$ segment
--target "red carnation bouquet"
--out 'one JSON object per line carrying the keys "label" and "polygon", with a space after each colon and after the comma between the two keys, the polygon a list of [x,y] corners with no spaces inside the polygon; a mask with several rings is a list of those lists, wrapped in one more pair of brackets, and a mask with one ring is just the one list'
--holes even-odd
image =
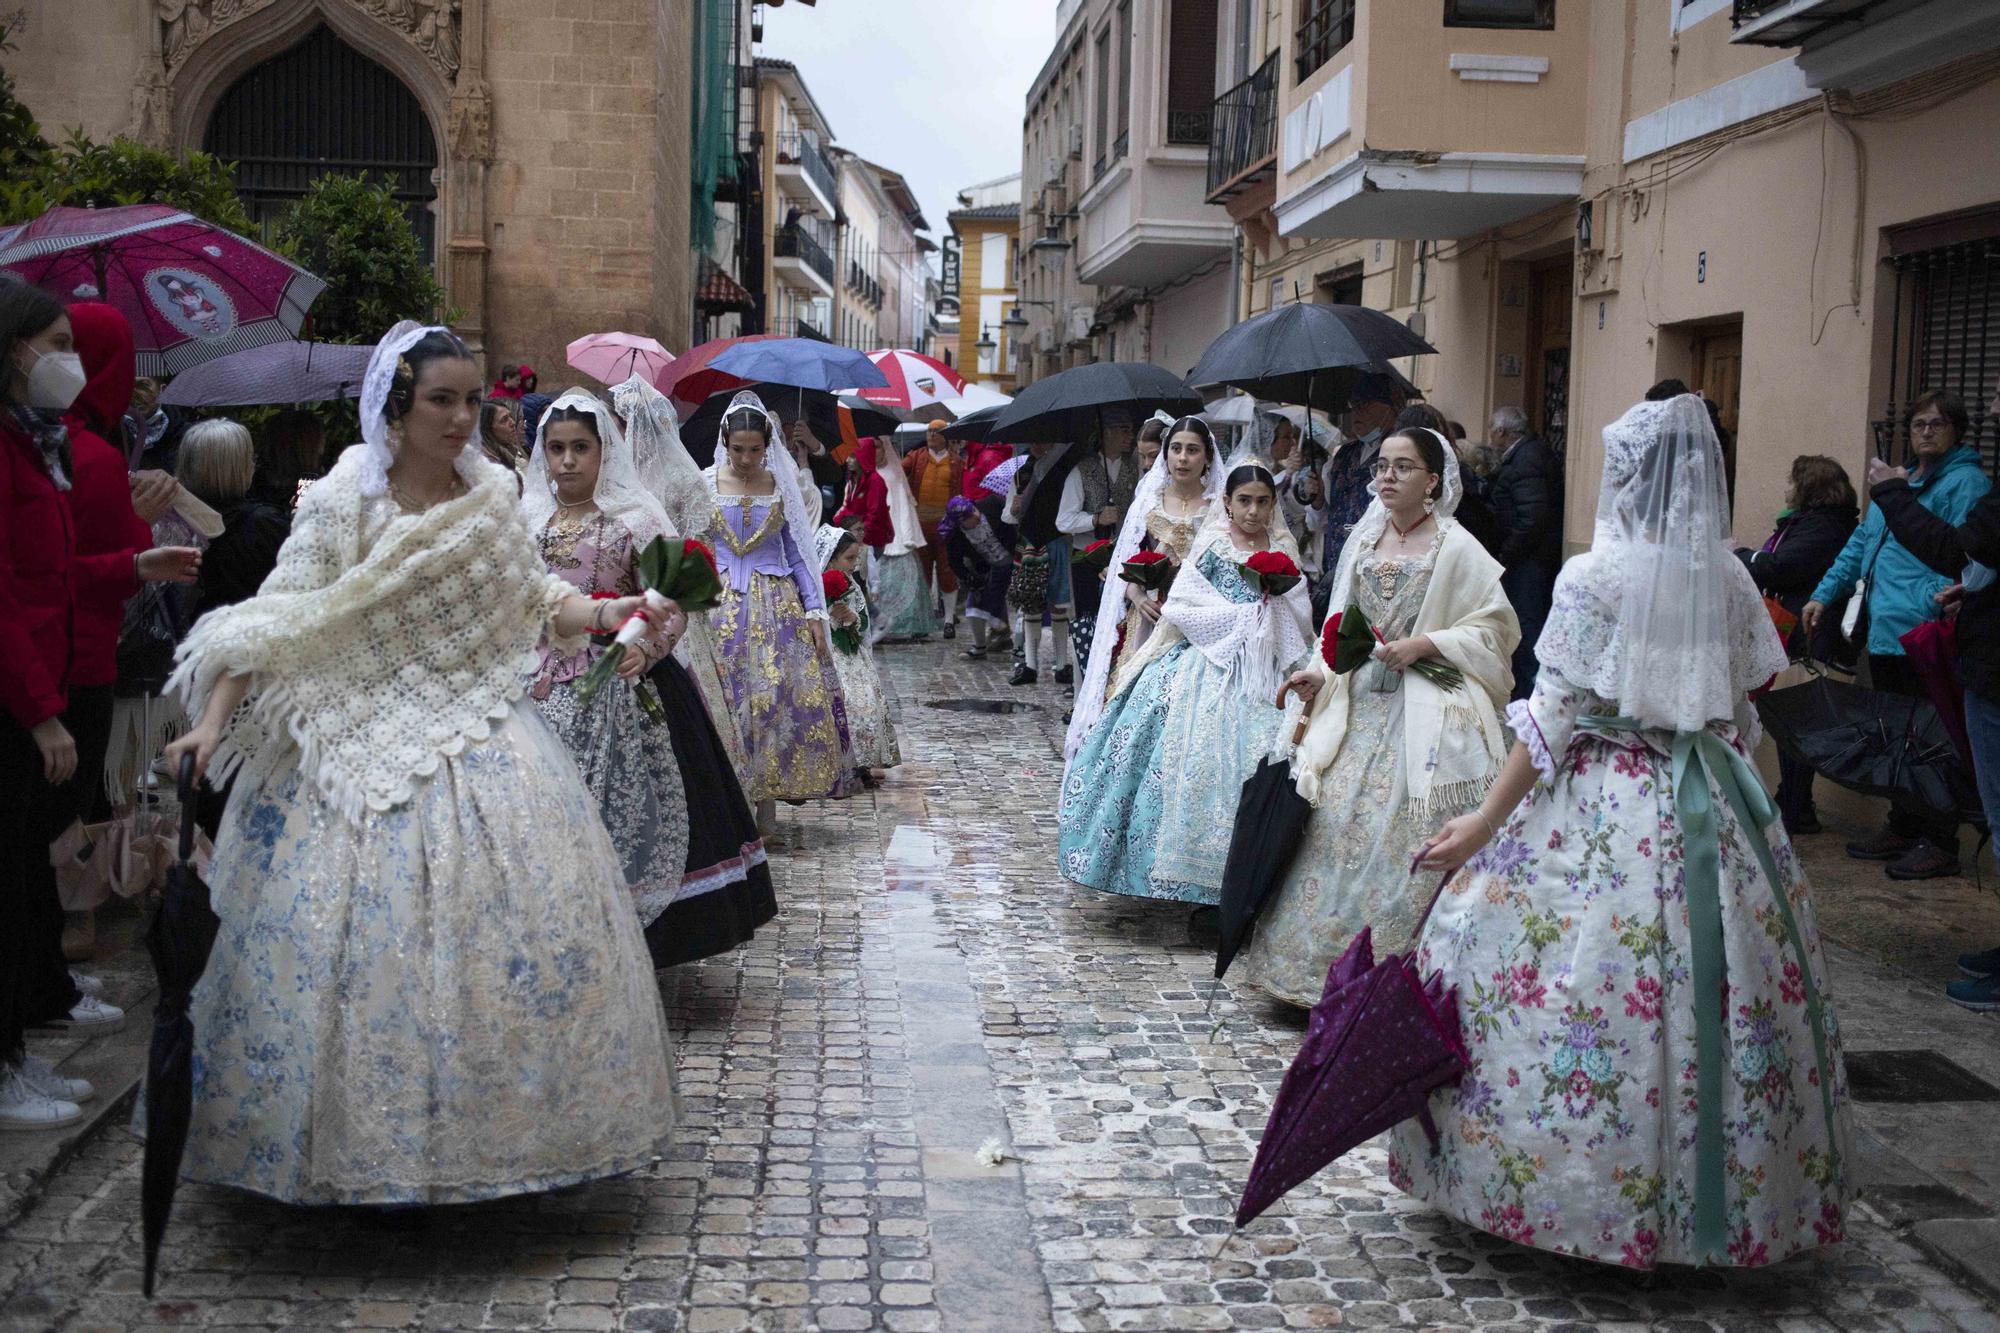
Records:
{"label": "red carnation bouquet", "polygon": [[[606,651],[577,683],[577,701],[587,704],[608,679],[613,678],[629,647],[667,616],[667,602],[676,603],[687,616],[707,610],[718,602],[722,586],[711,549],[693,538],[673,542],[659,535],[640,551],[636,564],[651,620],[636,614],[617,629]],[[665,716],[659,703],[643,685],[639,691],[641,705],[656,722]]]}
{"label": "red carnation bouquet", "polygon": [[[1330,616],[1323,626],[1320,645],[1322,658],[1336,674],[1346,674],[1357,669],[1371,657],[1376,646],[1386,642],[1380,632],[1370,625],[1357,605],[1351,605],[1344,611]],[[1464,677],[1460,669],[1440,658],[1430,657],[1417,660],[1408,668],[1442,690],[1453,691],[1463,687]]]}
{"label": "red carnation bouquet", "polygon": [[[859,651],[867,624],[867,615],[865,607],[858,612],[856,624],[844,626],[836,625],[831,629],[831,641],[834,647],[847,654]],[[829,569],[822,572],[822,589],[825,603],[829,611],[846,597],[853,587],[853,582],[844,571]]]}
{"label": "red carnation bouquet", "polygon": [[1163,597],[1170,588],[1177,572],[1177,567],[1164,553],[1155,551],[1142,551],[1127,560],[1121,568],[1120,577],[1145,592]]}
{"label": "red carnation bouquet", "polygon": [[830,607],[846,596],[851,587],[851,582],[844,572],[834,569],[827,569],[822,574],[821,582],[825,602]]}
{"label": "red carnation bouquet", "polygon": [[1114,551],[1114,543],[1108,539],[1101,539],[1092,542],[1072,557],[1072,569],[1087,573],[1100,578],[1107,569]]}
{"label": "red carnation bouquet", "polygon": [[1244,582],[1267,597],[1285,595],[1301,581],[1302,574],[1295,562],[1279,551],[1262,551],[1252,555],[1240,566]]}

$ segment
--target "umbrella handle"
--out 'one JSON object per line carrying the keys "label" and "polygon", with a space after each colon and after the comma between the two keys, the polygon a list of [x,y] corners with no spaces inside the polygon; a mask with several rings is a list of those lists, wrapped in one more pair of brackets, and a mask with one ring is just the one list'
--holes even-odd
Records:
{"label": "umbrella handle", "polygon": [[[1301,716],[1293,731],[1291,738],[1291,745],[1295,750],[1302,742],[1310,724],[1309,707],[1302,711]],[[1276,701],[1276,707],[1281,711],[1285,708],[1287,699],[1296,690],[1294,684],[1288,679],[1280,688]]]}
{"label": "umbrella handle", "polygon": [[182,756],[177,782],[177,798],[179,803],[178,862],[184,866],[189,863],[194,847],[196,823],[195,818],[195,755],[190,751]]}

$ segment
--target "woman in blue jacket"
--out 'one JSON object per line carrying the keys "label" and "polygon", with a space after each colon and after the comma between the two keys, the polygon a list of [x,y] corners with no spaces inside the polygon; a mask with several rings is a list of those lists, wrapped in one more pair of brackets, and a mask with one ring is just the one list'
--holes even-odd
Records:
{"label": "woman in blue jacket", "polygon": [[[1925,693],[1901,646],[1899,637],[1936,614],[1935,595],[1950,583],[1896,539],[1887,526],[1881,507],[1871,507],[1801,612],[1809,638],[1830,606],[1851,595],[1857,580],[1866,580],[1867,649],[1874,688],[1922,698]],[[1963,524],[1974,503],[1991,489],[1974,447],[1961,443],[1970,422],[1962,401],[1948,392],[1933,390],[1919,394],[1910,405],[1908,423],[1916,461],[1907,483],[1923,509],[1955,526]],[[1850,857],[1888,862],[1887,875],[1897,880],[1917,880],[1959,873],[1956,813],[1928,808],[1907,798],[1892,799],[1887,828],[1878,836],[1847,844]]]}

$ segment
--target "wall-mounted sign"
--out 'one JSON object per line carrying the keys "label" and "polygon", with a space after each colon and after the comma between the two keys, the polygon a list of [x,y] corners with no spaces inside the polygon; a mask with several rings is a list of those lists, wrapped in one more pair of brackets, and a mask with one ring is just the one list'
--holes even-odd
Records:
{"label": "wall-mounted sign", "polygon": [[941,285],[943,294],[955,301],[960,296],[962,258],[958,236],[945,238],[942,247],[942,276]]}

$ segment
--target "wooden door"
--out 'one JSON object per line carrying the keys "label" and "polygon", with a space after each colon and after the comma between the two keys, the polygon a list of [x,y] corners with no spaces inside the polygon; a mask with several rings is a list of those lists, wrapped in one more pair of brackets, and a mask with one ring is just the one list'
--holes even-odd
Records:
{"label": "wooden door", "polygon": [[1726,488],[1733,502],[1743,351],[1742,328],[1739,324],[1696,335],[1692,345],[1692,366],[1690,387],[1716,405],[1722,430]]}
{"label": "wooden door", "polygon": [[1534,430],[1560,454],[1566,443],[1573,302],[1573,260],[1567,256],[1535,265],[1531,270],[1523,407]]}

